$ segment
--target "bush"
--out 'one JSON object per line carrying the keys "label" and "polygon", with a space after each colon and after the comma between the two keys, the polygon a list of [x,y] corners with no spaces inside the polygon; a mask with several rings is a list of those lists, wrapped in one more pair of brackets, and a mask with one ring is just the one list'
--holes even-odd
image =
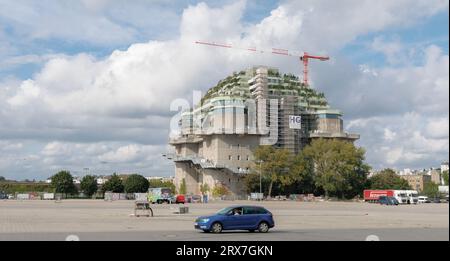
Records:
{"label": "bush", "polygon": [[186,183],[185,179],[183,177],[182,182],[180,186],[179,193],[182,194],[186,194],[187,190]]}
{"label": "bush", "polygon": [[214,197],[220,197],[229,195],[230,193],[227,187],[226,187],[222,185],[216,185],[213,190],[212,193]]}

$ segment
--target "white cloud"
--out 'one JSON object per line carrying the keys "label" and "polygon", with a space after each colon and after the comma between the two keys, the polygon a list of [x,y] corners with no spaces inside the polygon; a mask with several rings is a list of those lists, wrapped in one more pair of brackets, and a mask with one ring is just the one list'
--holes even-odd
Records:
{"label": "white cloud", "polygon": [[391,129],[385,128],[384,131],[384,139],[387,141],[392,141],[394,140],[396,136],[396,132],[389,130]]}
{"label": "white cloud", "polygon": [[20,106],[27,105],[29,101],[35,99],[39,98],[41,91],[39,87],[34,84],[36,83],[32,80],[27,80],[22,83],[18,92],[15,96],[8,99],[7,101],[10,105],[15,106]]}
{"label": "white cloud", "polygon": [[141,149],[138,145],[134,144],[133,145],[129,145],[121,147],[120,146],[117,150],[108,152],[99,156],[100,161],[123,162],[131,162],[136,160],[142,157],[142,153]]}
{"label": "white cloud", "polygon": [[428,122],[427,126],[426,127],[426,131],[429,136],[433,138],[447,138],[448,140],[449,134],[449,119],[447,118],[435,118]]}

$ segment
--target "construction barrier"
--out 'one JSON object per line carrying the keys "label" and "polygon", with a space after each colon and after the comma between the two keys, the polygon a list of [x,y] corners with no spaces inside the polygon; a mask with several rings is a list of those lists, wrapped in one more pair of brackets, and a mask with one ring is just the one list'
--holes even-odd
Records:
{"label": "construction barrier", "polygon": [[43,195],[43,199],[46,200],[54,200],[55,198],[55,194],[53,193],[44,193]]}
{"label": "construction barrier", "polygon": [[130,193],[119,193],[105,192],[104,196],[104,200],[107,201],[125,200],[127,200],[134,199],[135,195]]}
{"label": "construction barrier", "polygon": [[148,201],[148,193],[134,193],[134,199],[137,201]]}
{"label": "construction barrier", "polygon": [[17,200],[29,200],[29,194],[27,193],[25,194],[17,194],[16,197]]}

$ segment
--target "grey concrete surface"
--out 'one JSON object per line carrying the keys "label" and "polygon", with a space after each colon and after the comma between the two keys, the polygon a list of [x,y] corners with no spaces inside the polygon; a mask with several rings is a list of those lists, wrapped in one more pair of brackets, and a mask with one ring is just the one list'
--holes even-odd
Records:
{"label": "grey concrete surface", "polygon": [[[54,201],[9,201],[0,201],[0,240],[65,240],[70,235],[75,235],[81,240],[180,240],[184,241],[207,240],[233,241],[238,240],[250,241],[273,240],[311,240],[315,241],[338,240],[366,240],[367,236],[374,235],[381,240],[449,240],[449,204],[427,204],[417,205],[383,206],[377,204],[346,202],[265,202],[229,201],[204,204],[186,204],[189,208],[189,214],[175,214],[178,210],[178,205],[152,205],[155,217],[132,217],[134,201],[121,201],[107,202],[100,200],[64,200],[58,203]],[[193,222],[197,216],[213,213],[221,208],[236,204],[246,204],[261,205],[267,208],[274,214],[276,227],[266,234],[242,232],[226,232],[219,235],[204,233],[193,229]]]}

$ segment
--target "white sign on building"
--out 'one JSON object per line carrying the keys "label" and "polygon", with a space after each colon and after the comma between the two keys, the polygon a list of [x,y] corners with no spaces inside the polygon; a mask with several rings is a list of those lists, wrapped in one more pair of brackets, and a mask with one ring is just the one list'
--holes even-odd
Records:
{"label": "white sign on building", "polygon": [[301,116],[296,116],[290,115],[289,118],[289,128],[292,129],[301,129]]}

